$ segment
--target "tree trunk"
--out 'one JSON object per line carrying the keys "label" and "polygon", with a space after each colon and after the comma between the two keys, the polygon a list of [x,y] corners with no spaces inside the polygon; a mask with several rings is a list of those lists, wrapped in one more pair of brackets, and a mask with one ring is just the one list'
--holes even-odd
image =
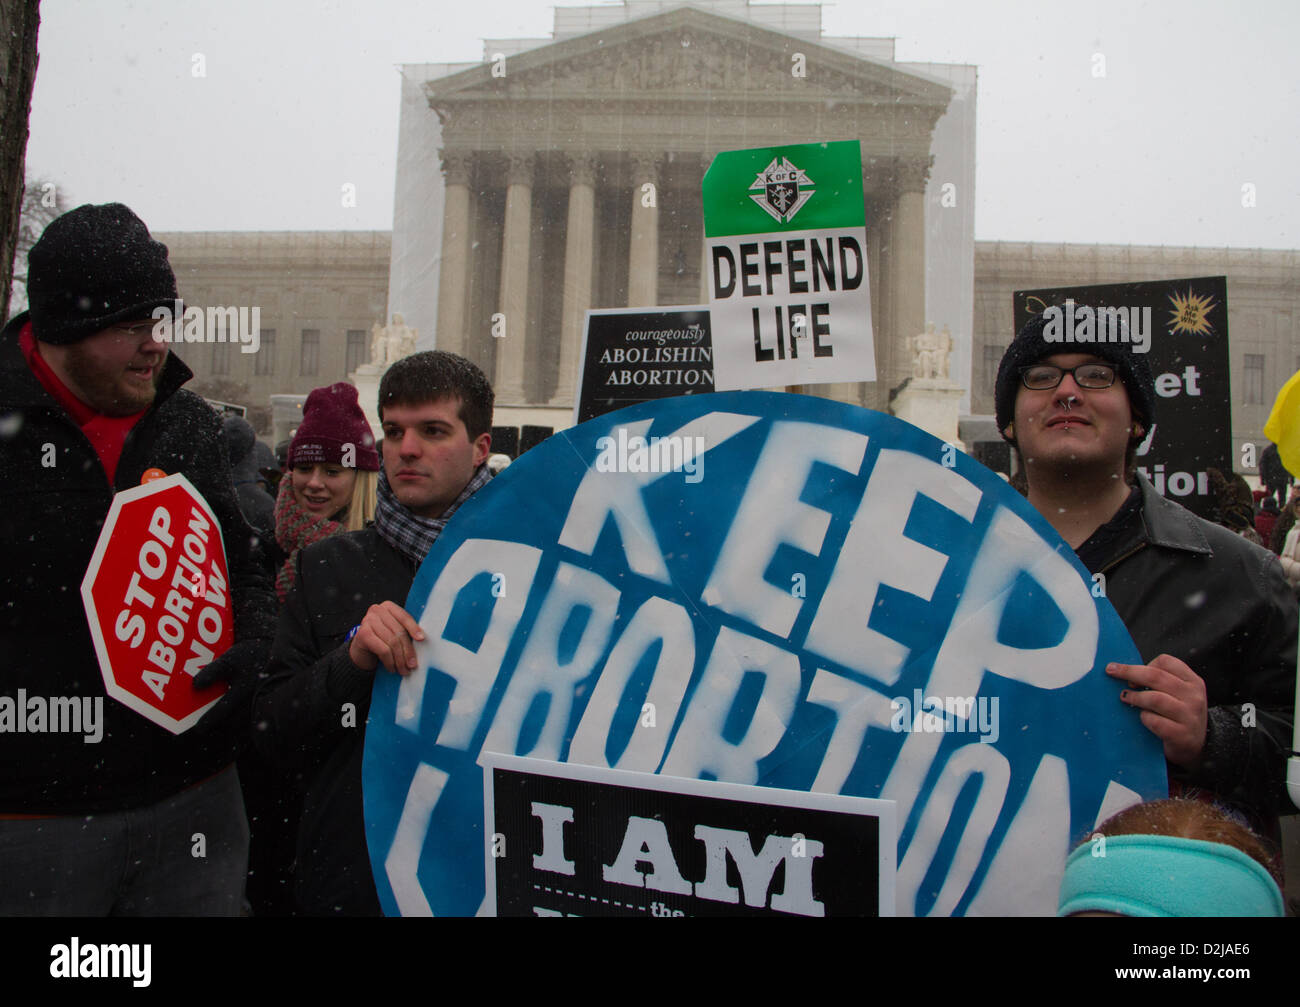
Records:
{"label": "tree trunk", "polygon": [[39,0],[0,0],[0,319],[7,319],[24,186],[25,153],[29,132],[30,105],[38,59],[37,40],[39,21]]}

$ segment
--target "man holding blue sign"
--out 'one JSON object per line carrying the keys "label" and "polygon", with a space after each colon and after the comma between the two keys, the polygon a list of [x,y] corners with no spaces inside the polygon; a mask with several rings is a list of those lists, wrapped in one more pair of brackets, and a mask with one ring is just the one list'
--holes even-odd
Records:
{"label": "man holding blue sign", "polygon": [[380,382],[378,410],[383,429],[383,461],[375,523],[360,532],[334,536],[300,552],[294,584],[282,611],[266,684],[254,708],[260,742],[268,756],[305,772],[305,791],[297,861],[296,901],[301,912],[313,915],[380,915],[363,832],[361,778],[364,731],[374,675],[380,665],[404,675],[415,667],[413,641],[424,637],[416,622],[402,607],[418,567],[454,512],[492,477],[487,465],[494,394],[480,368],[455,354],[438,351],[410,355],[390,367]]}
{"label": "man holding blue sign", "polygon": [[1296,672],[1297,610],[1276,557],[1160,496],[1133,467],[1136,448],[1154,423],[1155,389],[1145,358],[1120,342],[1098,342],[1083,353],[1059,353],[1059,343],[1045,338],[1049,311],[1028,322],[1004,355],[995,385],[998,428],[1019,454],[1028,484],[1028,499],[1071,546],[1093,575],[1095,594],[1105,594],[1124,621],[1146,664],[1111,664],[1106,671],[1124,686],[1119,699],[1140,712],[1142,723],[1162,741],[1173,789],[1203,789],[1247,812],[1264,831],[1276,838],[1284,769],[1291,731]]}

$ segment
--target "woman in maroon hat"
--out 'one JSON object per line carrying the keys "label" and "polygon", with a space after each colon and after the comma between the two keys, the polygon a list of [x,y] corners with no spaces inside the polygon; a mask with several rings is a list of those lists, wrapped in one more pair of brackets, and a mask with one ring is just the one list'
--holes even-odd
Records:
{"label": "woman in maroon hat", "polygon": [[345,381],[311,391],[304,406],[303,417],[290,446],[287,461],[290,477],[282,480],[275,509],[277,542],[287,556],[277,575],[277,592],[282,602],[293,584],[294,559],[300,548],[340,532],[360,530],[373,519],[376,501],[379,459],[371,429],[359,405],[357,388]]}
{"label": "woman in maroon hat", "polygon": [[[359,405],[357,388],[347,382],[314,389],[304,403],[302,420],[288,448],[285,477],[281,479],[275,506],[275,539],[284,555],[276,579],[277,594],[282,604],[294,584],[295,557],[300,549],[337,533],[362,529],[375,515],[379,459],[371,429]],[[265,760],[255,750],[242,753],[239,766],[251,832],[246,892],[255,915],[277,916],[292,913],[292,871],[300,798],[294,776]]]}

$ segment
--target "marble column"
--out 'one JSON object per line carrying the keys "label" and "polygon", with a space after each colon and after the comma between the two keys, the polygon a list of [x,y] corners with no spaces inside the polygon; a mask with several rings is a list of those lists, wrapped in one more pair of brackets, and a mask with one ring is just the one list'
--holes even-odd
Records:
{"label": "marble column", "polygon": [[[864,390],[872,386],[860,382],[838,382],[815,385],[804,386],[804,393],[818,396],[858,406],[864,405]],[[866,266],[870,286],[873,266],[868,250],[864,249],[863,255],[867,256]],[[873,339],[878,344],[880,335],[873,318]],[[869,235],[873,222],[868,215],[867,220]]]}
{"label": "marble column", "polygon": [[[700,304],[709,304],[711,288],[711,265],[708,250],[707,238],[702,227],[701,232],[701,264],[700,287]],[[705,154],[700,157],[700,177],[697,186],[702,188],[703,175],[708,171],[713,159],[712,155]]]}
{"label": "marble column", "polygon": [[908,338],[925,330],[925,245],[924,192],[929,169],[929,159],[918,160],[900,160],[895,168],[896,190],[893,217],[890,279],[893,325],[890,339],[887,366],[887,388],[895,388],[910,374],[910,359],[906,349]]}
{"label": "marble column", "polygon": [[467,320],[468,283],[470,264],[470,196],[469,187],[472,154],[465,152],[445,152],[442,157],[446,185],[438,302],[437,326],[435,344],[438,349],[464,355],[468,331]]}
{"label": "marble column", "polygon": [[[631,154],[632,187],[631,234],[629,256],[628,307],[653,306],[657,304],[659,263],[658,244],[658,186],[660,181],[659,156],[645,153]],[[653,187],[648,191],[644,188],[648,182]]]}
{"label": "marble column", "polygon": [[507,188],[504,220],[498,312],[504,315],[504,336],[497,341],[495,393],[501,405],[517,405],[525,402],[524,379],[526,356],[527,300],[529,273],[529,248],[532,188],[535,155],[509,155],[507,166]]}
{"label": "marble column", "polygon": [[877,405],[877,390],[883,383],[882,351],[886,340],[879,299],[881,234],[884,224],[876,212],[871,193],[872,186],[876,184],[876,159],[864,158],[862,165],[865,192],[864,207],[868,246],[864,250],[872,311],[872,328],[877,376],[876,383],[858,382],[839,382],[809,387],[808,393],[855,405],[871,408],[884,408]]}
{"label": "marble column", "polygon": [[584,153],[570,157],[570,183],[566,230],[561,337],[558,380],[552,405],[568,407],[574,405],[585,314],[592,301],[593,243],[595,215],[594,211],[596,158],[594,154]]}
{"label": "marble column", "polygon": [[879,330],[887,324],[882,298],[884,297],[882,281],[884,276],[884,266],[882,256],[882,238],[885,227],[884,214],[879,201],[869,197],[867,207],[867,251],[869,284],[871,297],[873,330]]}
{"label": "marble column", "polygon": [[877,345],[876,359],[878,368],[877,382],[861,385],[861,401],[866,407],[883,411],[887,409],[888,391],[881,376],[882,355],[879,349],[882,340],[886,339],[889,328],[887,297],[887,261],[884,251],[888,241],[887,232],[888,224],[887,215],[881,202],[874,196],[868,200],[867,235],[867,257],[872,310],[871,314],[874,339]]}

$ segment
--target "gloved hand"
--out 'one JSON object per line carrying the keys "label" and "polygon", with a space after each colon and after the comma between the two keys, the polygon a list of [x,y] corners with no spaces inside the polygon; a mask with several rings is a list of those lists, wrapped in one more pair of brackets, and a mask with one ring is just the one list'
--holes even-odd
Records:
{"label": "gloved hand", "polygon": [[229,650],[216,658],[193,678],[195,688],[201,690],[222,681],[229,683],[229,688],[217,704],[204,715],[201,722],[209,726],[241,710],[247,715],[252,698],[270,660],[271,639],[251,639],[235,643]]}

